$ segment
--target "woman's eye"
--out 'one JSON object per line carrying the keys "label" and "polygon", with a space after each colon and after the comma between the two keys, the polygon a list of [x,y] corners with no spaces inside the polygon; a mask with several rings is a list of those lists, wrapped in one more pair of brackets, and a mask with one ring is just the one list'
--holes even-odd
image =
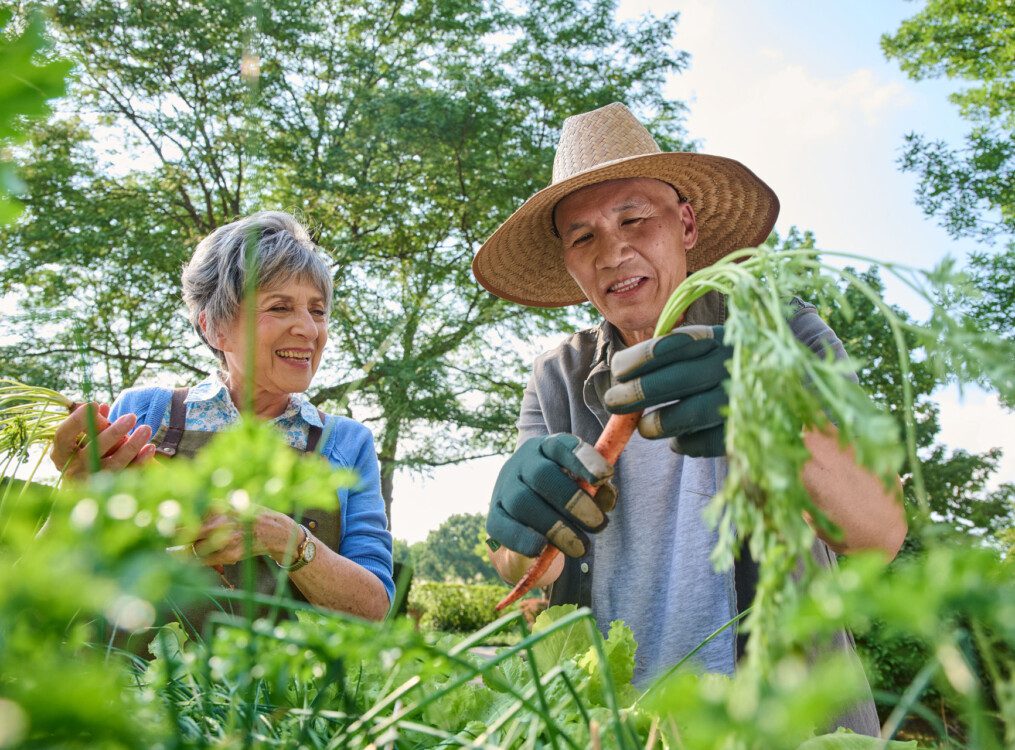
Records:
{"label": "woman's eye", "polygon": [[644,217],[632,217],[622,221],[622,225],[628,225],[636,223],[642,221]]}
{"label": "woman's eye", "polygon": [[572,246],[578,246],[585,243],[591,239],[591,234],[585,234],[578,237],[572,242]]}
{"label": "woman's eye", "polygon": [[317,317],[326,317],[327,311],[320,309],[311,310],[311,314]]}

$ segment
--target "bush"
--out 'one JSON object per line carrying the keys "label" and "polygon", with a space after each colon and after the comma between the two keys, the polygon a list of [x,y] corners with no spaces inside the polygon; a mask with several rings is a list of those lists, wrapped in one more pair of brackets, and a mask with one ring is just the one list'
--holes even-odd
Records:
{"label": "bush", "polygon": [[505,611],[499,612],[494,607],[510,590],[507,586],[483,584],[462,584],[429,582],[414,584],[409,594],[408,612],[423,629],[456,632],[472,632],[489,624],[507,612],[518,608],[517,602]]}

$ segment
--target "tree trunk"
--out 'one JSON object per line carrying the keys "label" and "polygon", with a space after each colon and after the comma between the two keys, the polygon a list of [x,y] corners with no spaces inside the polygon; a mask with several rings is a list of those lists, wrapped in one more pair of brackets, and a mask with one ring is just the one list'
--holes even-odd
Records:
{"label": "tree trunk", "polygon": [[381,492],[385,506],[385,512],[388,522],[388,528],[391,528],[393,492],[393,475],[395,470],[398,438],[400,426],[399,421],[389,419],[386,423],[378,456],[381,481]]}

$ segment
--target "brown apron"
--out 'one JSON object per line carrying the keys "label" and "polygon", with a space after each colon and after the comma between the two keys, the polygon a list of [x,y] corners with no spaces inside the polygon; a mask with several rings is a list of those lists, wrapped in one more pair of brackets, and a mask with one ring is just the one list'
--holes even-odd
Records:
{"label": "brown apron", "polygon": [[[192,459],[217,433],[185,429],[187,388],[174,389],[170,407],[169,427],[161,426],[152,439],[158,454],[167,458],[183,457]],[[216,597],[213,592],[206,592],[202,601],[192,602],[183,608],[175,607],[178,618],[191,637],[204,635],[204,627],[208,616],[216,611],[242,616],[244,612],[244,602]],[[338,552],[341,538],[341,518],[340,507],[333,510],[304,510],[298,520],[306,526],[318,541]],[[267,595],[275,595],[280,569],[268,555],[251,558],[254,565],[255,592]],[[244,563],[223,566],[222,578],[232,587],[242,590]],[[307,598],[285,577],[279,595],[304,602]],[[322,435],[322,428],[311,425],[304,454],[314,452]],[[263,618],[270,613],[270,607],[258,605],[254,616]],[[279,610],[280,618],[290,616],[287,610]],[[323,424],[325,414],[319,411]]]}

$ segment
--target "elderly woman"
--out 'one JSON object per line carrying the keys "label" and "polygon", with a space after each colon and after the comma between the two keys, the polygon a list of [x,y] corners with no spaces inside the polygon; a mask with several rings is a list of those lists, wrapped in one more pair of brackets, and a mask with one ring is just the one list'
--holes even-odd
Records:
{"label": "elderly woman", "polygon": [[[333,280],[307,231],[295,218],[283,212],[261,212],[215,230],[198,245],[182,276],[183,295],[193,327],[219,360],[222,370],[189,389],[135,388],[122,393],[111,408],[99,404],[99,413],[111,423],[95,437],[105,471],[148,461],[157,452],[167,457],[194,455],[216,432],[227,428],[239,419],[239,408],[251,394],[255,415],[276,424],[294,450],[319,452],[334,465],[354,469],[361,479],[357,488],[340,490],[338,512],[305,512],[299,521],[266,509],[253,523],[253,552],[256,557],[258,590],[273,592],[279,566],[287,571],[291,595],[313,604],[373,619],[385,616],[393,593],[391,543],[379,488],[379,471],[370,431],[356,420],[320,413],[305,396],[320,362],[327,339]],[[239,581],[239,563],[247,555],[243,529],[228,516],[207,517],[195,548],[205,564],[224,569],[223,578],[234,584]],[[59,427],[51,458],[70,477],[86,473],[84,441],[85,414],[81,407]],[[256,242],[257,271],[254,350],[249,371],[244,300],[245,250],[253,238]]]}

